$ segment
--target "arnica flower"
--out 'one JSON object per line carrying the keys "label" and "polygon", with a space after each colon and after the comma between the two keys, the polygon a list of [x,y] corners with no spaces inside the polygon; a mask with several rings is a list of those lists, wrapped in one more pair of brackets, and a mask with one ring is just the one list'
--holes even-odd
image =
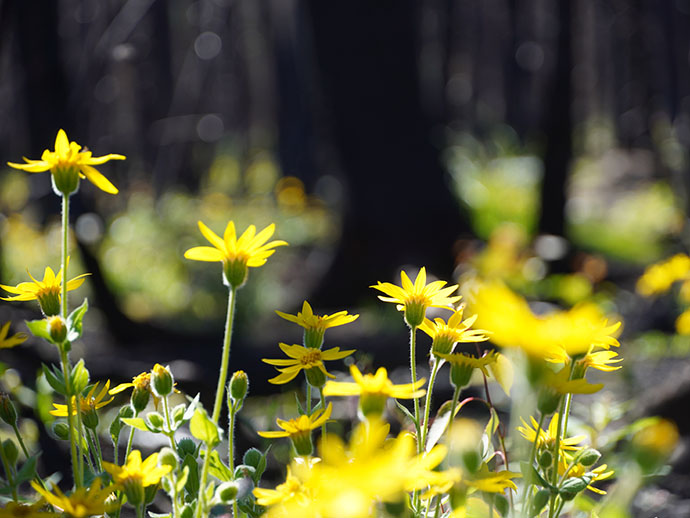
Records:
{"label": "arnica flower", "polygon": [[301,370],[304,370],[308,381],[311,385],[319,388],[323,386],[326,381],[326,377],[336,378],[326,371],[323,362],[333,360],[342,359],[352,354],[356,350],[345,350],[341,351],[339,347],[336,347],[322,351],[318,349],[308,348],[296,344],[290,345],[281,342],[278,347],[291,359],[262,359],[263,362],[276,366],[278,371],[282,374],[268,380],[272,384],[284,384],[294,379]]}
{"label": "arnica flower", "polygon": [[[555,414],[552,418],[547,429],[539,428],[539,423],[530,415],[531,427],[521,418],[522,426],[517,427],[518,432],[530,443],[532,444],[536,441],[538,452],[546,450],[552,453],[556,443],[556,438],[558,429],[559,415]],[[579,444],[587,438],[583,435],[572,437],[562,437],[559,443],[559,459],[567,459],[571,457],[570,452],[582,449]]]}
{"label": "arnica flower", "polygon": [[0,518],[57,518],[60,513],[45,511],[41,510],[46,506],[42,500],[34,504],[25,504],[14,502],[9,502],[0,509]]}
{"label": "arnica flower", "polygon": [[464,307],[460,307],[448,318],[447,322],[440,318],[435,318],[433,322],[429,319],[425,318],[424,322],[420,325],[420,329],[432,338],[432,353],[437,354],[441,353],[446,354],[450,353],[456,343],[472,343],[485,341],[489,339],[489,331],[478,329],[471,329],[471,327],[477,319],[477,314],[462,321]]}
{"label": "arnica flower", "polygon": [[107,501],[109,497],[117,487],[111,485],[102,488],[102,481],[97,476],[88,488],[84,487],[77,488],[69,495],[65,495],[57,486],[53,486],[53,493],[43,488],[36,481],[31,481],[32,487],[51,505],[63,511],[63,513],[72,518],[83,518],[95,515],[103,515],[105,512],[113,510]]}
{"label": "arnica flower", "polygon": [[291,419],[287,421],[280,419],[275,420],[277,424],[283,431],[258,431],[259,435],[266,438],[276,438],[289,437],[299,455],[311,455],[313,451],[313,445],[311,439],[311,431],[319,427],[328,421],[332,412],[332,405],[330,402],[325,410],[321,409],[313,413],[311,416],[303,415],[296,419]]}
{"label": "arnica flower", "polygon": [[[22,301],[37,300],[45,316],[53,316],[59,314],[60,310],[61,296],[61,285],[63,272],[61,268],[56,275],[50,267],[46,267],[42,282],[36,279],[27,271],[33,282],[22,282],[15,287],[0,284],[0,288],[14,295],[10,297],[0,297],[0,299],[8,301]],[[85,277],[90,274],[86,273],[78,276],[72,279],[67,282],[67,291],[73,291],[82,285]],[[69,264],[69,257],[66,262]]]}
{"label": "arnica flower", "polygon": [[356,366],[352,365],[349,370],[355,382],[340,382],[328,381],[323,389],[324,396],[359,396],[359,407],[362,414],[367,417],[380,417],[384,410],[386,402],[389,397],[400,399],[412,399],[421,397],[427,392],[422,387],[426,380],[423,378],[413,383],[394,385],[388,377],[386,368],[380,367],[374,375],[370,374],[363,375]]}
{"label": "arnica flower", "polygon": [[53,184],[57,194],[68,196],[77,191],[80,178],[86,178],[100,189],[111,194],[117,194],[118,190],[108,179],[92,166],[102,164],[111,160],[125,160],[125,156],[117,154],[110,154],[99,157],[93,157],[92,153],[75,142],[70,142],[64,130],[60,129],[55,140],[55,150],[51,151],[47,149],[43,152],[41,160],[33,160],[24,158],[26,164],[8,163],[11,167],[33,173],[38,173],[48,171],[52,174]]}
{"label": "arnica flower", "polygon": [[10,320],[4,324],[0,330],[0,349],[12,348],[26,341],[29,336],[25,333],[16,333],[12,336],[8,336],[11,323]]}
{"label": "arnica flower", "polygon": [[344,325],[352,322],[357,319],[360,315],[351,315],[346,311],[340,311],[333,314],[320,316],[314,314],[312,308],[308,302],[304,301],[301,312],[298,312],[296,316],[279,311],[275,311],[279,316],[304,328],[304,345],[309,348],[320,348],[323,343],[323,338],[325,330],[329,328]]}
{"label": "arnica flower", "polygon": [[378,283],[370,287],[379,290],[388,296],[378,296],[381,301],[396,303],[398,311],[404,311],[404,317],[407,324],[413,329],[423,324],[427,308],[434,307],[451,309],[453,304],[460,300],[462,296],[449,296],[458,289],[457,284],[443,288],[447,283],[443,281],[434,281],[426,285],[426,270],[422,266],[413,284],[405,271],[401,272],[401,287],[390,283]]}
{"label": "arnica flower", "polygon": [[[266,507],[280,506],[289,507],[303,508],[305,513],[312,502],[312,498],[309,493],[309,489],[305,487],[300,479],[291,473],[291,466],[288,466],[285,482],[278,485],[276,489],[254,488],[253,493],[256,498],[259,505]],[[298,516],[305,516],[302,512]]]}
{"label": "arnica flower", "polygon": [[598,481],[605,480],[613,476],[615,472],[612,470],[607,470],[607,464],[603,464],[589,471],[581,464],[578,463],[572,466],[568,472],[568,477],[581,477],[587,475],[591,476],[591,481],[585,488],[599,495],[605,495],[607,492],[591,485]]}
{"label": "arnica flower", "polygon": [[137,506],[144,502],[144,488],[158,484],[163,476],[170,472],[172,468],[168,465],[158,466],[158,452],[154,453],[147,458],[142,462],[141,452],[137,450],[133,450],[129,455],[127,459],[127,463],[121,467],[115,464],[103,461],[103,466],[104,470],[111,474],[115,483],[123,487],[128,500],[133,506]]}
{"label": "arnica flower", "polygon": [[496,472],[490,471],[485,462],[478,471],[472,474],[471,479],[467,480],[467,484],[479,491],[491,493],[502,493],[507,489],[517,490],[517,486],[511,479],[521,477],[521,473],[512,472],[507,470]]}
{"label": "arnica flower", "polygon": [[133,408],[137,413],[143,411],[147,405],[150,397],[153,396],[154,405],[157,410],[160,400],[160,398],[154,394],[151,384],[151,372],[143,372],[133,378],[132,382],[120,384],[110,390],[108,394],[113,395],[123,392],[129,388],[133,388],[132,394],[130,400]]}
{"label": "arnica flower", "polygon": [[280,240],[268,241],[275,231],[275,225],[271,224],[256,235],[256,226],[250,225],[241,236],[237,239],[234,221],[229,221],[222,239],[202,222],[198,221],[198,225],[202,234],[213,246],[200,246],[191,248],[185,252],[184,257],[191,260],[211,262],[219,261],[223,263],[224,282],[234,288],[240,288],[246,281],[249,267],[258,267],[264,265],[269,257],[275,252],[274,248],[278,246],[286,246],[287,242]]}
{"label": "arnica flower", "polygon": [[636,287],[637,292],[644,296],[650,296],[668,291],[674,282],[681,281],[686,281],[690,276],[690,257],[685,254],[676,254],[670,258],[658,263],[653,264],[646,268],[643,274],[638,281]]}
{"label": "arnica flower", "polygon": [[[94,384],[85,396],[79,396],[79,401],[78,405],[81,413],[84,418],[84,425],[90,428],[95,429],[98,424],[98,417],[95,411],[111,403],[114,398],[104,400],[107,394],[110,386],[110,380],[107,380],[100,391],[96,394],[98,387],[98,383]],[[52,403],[55,409],[49,412],[52,415],[58,417],[68,417],[68,405]],[[76,396],[73,396],[74,401],[76,402]]]}

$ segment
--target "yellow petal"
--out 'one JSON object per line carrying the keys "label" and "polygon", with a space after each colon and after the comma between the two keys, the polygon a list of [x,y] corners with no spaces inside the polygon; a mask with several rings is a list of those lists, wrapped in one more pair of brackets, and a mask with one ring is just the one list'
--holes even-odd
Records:
{"label": "yellow petal", "polygon": [[80,168],[82,172],[90,182],[97,186],[100,189],[110,194],[116,194],[120,191],[104,176],[96,169],[89,165],[85,164],[81,164]]}
{"label": "yellow petal", "polygon": [[184,257],[191,260],[203,261],[212,262],[223,261],[224,255],[220,251],[215,248],[204,246],[200,246],[189,249],[185,252]]}
{"label": "yellow petal", "polygon": [[214,232],[201,221],[198,221],[198,226],[202,234],[214,247],[220,251],[225,251],[226,248],[222,239]]}
{"label": "yellow petal", "polygon": [[69,141],[65,132],[63,129],[60,129],[56,137],[55,144],[55,151],[58,155],[62,156],[66,155],[69,151],[70,146]]}

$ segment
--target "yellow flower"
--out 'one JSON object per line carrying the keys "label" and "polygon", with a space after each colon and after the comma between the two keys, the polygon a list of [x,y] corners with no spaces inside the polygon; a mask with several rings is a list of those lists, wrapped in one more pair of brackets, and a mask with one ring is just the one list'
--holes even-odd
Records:
{"label": "yellow flower", "polygon": [[[92,412],[105,406],[112,402],[114,397],[104,401],[110,385],[110,380],[107,380],[98,394],[95,393],[98,388],[98,383],[94,384],[87,394],[86,396],[79,396],[79,407],[82,414],[86,414]],[[56,408],[49,413],[52,415],[58,417],[67,417],[68,414],[67,405],[57,404],[52,405]]]}
{"label": "yellow flower", "polygon": [[649,296],[668,291],[674,282],[682,280],[687,280],[690,273],[690,258],[685,254],[676,254],[673,257],[647,267],[643,274],[638,281],[636,287],[637,292],[645,296]]}
{"label": "yellow flower", "polygon": [[34,504],[25,504],[14,502],[8,502],[5,507],[0,508],[0,518],[55,518],[59,516],[59,514],[55,512],[41,511],[41,508],[45,507],[45,504],[42,500]]}
{"label": "yellow flower", "polygon": [[236,231],[234,222],[229,220],[222,239],[202,222],[198,221],[198,225],[201,232],[204,236],[213,246],[200,246],[191,248],[185,252],[184,257],[192,260],[212,262],[221,261],[223,265],[224,279],[231,286],[238,288],[243,285],[246,280],[249,267],[258,267],[264,265],[269,257],[275,252],[274,247],[287,245],[287,242],[280,240],[268,241],[275,231],[275,225],[271,224],[256,235],[256,226],[250,225],[240,237],[236,238]]}
{"label": "yellow flower", "polygon": [[461,299],[461,296],[449,296],[459,288],[456,284],[445,288],[446,281],[436,281],[426,284],[426,270],[422,266],[413,284],[405,271],[401,271],[401,280],[402,286],[398,286],[391,283],[379,283],[371,287],[380,291],[387,295],[378,297],[381,301],[396,303],[398,311],[404,311],[405,319],[408,325],[413,328],[420,326],[424,321],[426,309],[430,307],[435,307],[451,309],[453,304]]}
{"label": "yellow flower", "polygon": [[467,481],[467,484],[475,488],[480,491],[495,493],[502,493],[507,489],[517,490],[516,484],[510,479],[522,476],[521,474],[505,470],[498,472],[489,471],[487,464],[483,464],[477,472],[472,474],[472,479]]}
{"label": "yellow flower", "polygon": [[345,311],[340,311],[331,315],[327,315],[320,316],[314,314],[312,308],[308,302],[304,301],[301,312],[298,312],[296,316],[279,311],[275,311],[279,316],[289,321],[297,324],[305,329],[304,340],[306,348],[320,348],[323,342],[323,336],[326,329],[350,323],[357,319],[360,315],[350,315]]}
{"label": "yellow flower", "polygon": [[89,488],[83,487],[77,488],[68,496],[63,493],[57,486],[53,486],[53,493],[49,492],[34,481],[31,481],[31,485],[48,503],[57,508],[62,510],[66,515],[72,518],[83,518],[95,515],[102,515],[107,511],[111,510],[107,504],[106,501],[117,487],[110,485],[103,488],[101,479],[96,477]]}
{"label": "yellow flower", "polygon": [[[555,446],[558,427],[559,415],[555,414],[552,418],[549,425],[546,429],[539,427],[539,423],[530,415],[531,427],[521,418],[522,426],[516,428],[520,433],[529,443],[533,444],[537,435],[537,429],[539,428],[537,443],[537,448],[539,451],[544,450],[552,450]],[[576,451],[582,448],[579,444],[587,438],[583,435],[572,437],[562,437],[559,443],[559,459],[565,459],[569,457],[569,451]]]}
{"label": "yellow flower", "polygon": [[266,438],[276,438],[289,437],[293,443],[298,454],[301,455],[311,455],[313,448],[311,438],[311,431],[319,427],[328,421],[332,412],[332,405],[330,402],[325,410],[322,409],[315,412],[310,416],[302,415],[296,419],[291,419],[287,421],[280,419],[275,420],[277,424],[283,431],[258,431],[259,435]]}
{"label": "yellow flower", "polygon": [[0,349],[11,348],[16,346],[26,341],[28,337],[26,333],[16,333],[12,336],[8,336],[11,322],[9,321],[4,324],[0,330]]}
{"label": "yellow flower", "polygon": [[683,335],[690,335],[690,310],[686,310],[680,314],[677,318],[675,324],[677,333]]}
{"label": "yellow flower", "polygon": [[132,407],[138,412],[142,411],[148,403],[150,397],[152,396],[155,408],[157,409],[161,399],[154,393],[151,383],[151,371],[143,372],[133,378],[132,382],[120,384],[110,390],[108,394],[113,395],[120,393],[129,388],[133,388],[131,399]]}
{"label": "yellow flower", "polygon": [[413,383],[394,385],[388,377],[386,368],[380,367],[375,375],[369,374],[363,375],[356,366],[352,365],[349,370],[355,382],[338,382],[328,381],[323,389],[324,396],[360,396],[360,409],[365,416],[374,415],[380,416],[384,410],[386,402],[389,397],[400,399],[410,399],[422,397],[427,391],[420,388],[426,382],[423,378]]}
{"label": "yellow flower", "polygon": [[[336,377],[327,372],[322,362],[327,361],[345,358],[356,350],[341,350],[337,347],[322,351],[318,349],[308,348],[296,344],[290,345],[281,342],[278,347],[291,359],[262,359],[262,361],[271,365],[284,367],[276,369],[281,373],[274,378],[267,380],[271,383],[276,384],[282,384],[287,383],[296,377],[300,370],[304,370],[308,380],[313,386],[323,386],[326,376],[332,378]],[[322,381],[320,384],[316,381]]]}
{"label": "yellow flower", "polygon": [[[19,284],[15,287],[0,284],[0,288],[14,295],[10,297],[0,297],[0,299],[8,301],[22,301],[37,300],[43,312],[47,316],[52,316],[57,315],[60,311],[61,295],[62,269],[60,269],[56,275],[50,267],[46,267],[42,281],[37,280],[27,271],[33,282],[24,282]],[[84,277],[90,274],[86,273],[78,276],[72,279],[67,282],[67,291],[72,291],[81,286],[84,281]],[[69,264],[69,257],[66,262]]]}
{"label": "yellow flower", "polygon": [[154,453],[147,458],[142,462],[141,452],[137,450],[133,450],[129,455],[127,459],[127,463],[121,467],[115,464],[103,461],[103,469],[113,477],[114,482],[123,487],[129,501],[132,505],[136,506],[142,503],[144,499],[144,488],[150,486],[158,484],[163,476],[165,476],[172,469],[170,465],[164,465],[158,466],[158,452]]}
{"label": "yellow flower", "polygon": [[26,164],[8,163],[11,167],[33,173],[51,171],[54,185],[58,192],[66,195],[70,195],[77,190],[80,178],[86,178],[100,189],[111,194],[117,194],[118,191],[110,181],[92,166],[102,164],[110,160],[125,160],[125,156],[117,154],[110,154],[99,157],[93,157],[92,153],[75,142],[70,142],[64,130],[60,129],[55,140],[55,150],[51,152],[47,148],[43,153],[40,161],[24,158]]}
{"label": "yellow flower", "polygon": [[450,353],[456,343],[469,343],[485,341],[489,339],[488,331],[477,329],[470,329],[476,320],[478,315],[475,315],[462,321],[464,306],[453,312],[446,322],[441,318],[435,318],[433,322],[429,319],[425,318],[424,322],[420,325],[420,329],[432,338],[432,352],[435,354],[443,353],[444,354]]}
{"label": "yellow flower", "polygon": [[592,484],[598,481],[610,478],[615,473],[612,469],[607,471],[607,464],[603,464],[588,472],[586,467],[579,463],[578,463],[569,469],[568,478],[573,477],[581,477],[587,474],[592,477],[586,488],[600,495],[605,495],[607,492],[593,486]]}
{"label": "yellow flower", "polygon": [[[288,466],[285,482],[277,486],[275,490],[260,488],[254,488],[253,493],[257,502],[260,506],[270,507],[279,505],[288,507],[295,505],[306,510],[311,503],[312,498],[307,487],[305,487],[300,479],[292,474],[290,465]],[[301,511],[300,516],[305,516]]]}
{"label": "yellow flower", "polygon": [[456,353],[448,354],[438,353],[437,356],[442,359],[448,361],[451,365],[451,381],[455,387],[461,388],[467,385],[470,381],[471,376],[474,369],[480,369],[485,376],[490,377],[490,374],[487,368],[492,365],[496,364],[499,358],[499,354],[495,351],[489,351],[484,356],[477,358],[471,355],[464,353]]}

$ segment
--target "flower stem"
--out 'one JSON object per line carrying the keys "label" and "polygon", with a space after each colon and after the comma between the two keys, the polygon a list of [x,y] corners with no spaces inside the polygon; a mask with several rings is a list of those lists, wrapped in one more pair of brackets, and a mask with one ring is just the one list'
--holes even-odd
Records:
{"label": "flower stem", "polygon": [[426,440],[428,433],[427,429],[429,420],[431,401],[431,395],[435,381],[436,376],[441,365],[441,362],[437,358],[433,357],[433,364],[427,391],[425,404],[424,419],[421,431],[422,435],[421,439],[422,445],[422,449],[424,449]]}
{"label": "flower stem", "polygon": [[449,430],[454,419],[455,413],[459,399],[459,396],[461,391],[461,387],[455,387],[455,388],[451,405],[450,415],[444,431],[444,433]]}
{"label": "flower stem", "polygon": [[306,414],[307,416],[311,416],[312,410],[311,411],[312,393],[312,389],[311,385],[307,379],[306,393],[305,398],[305,406]]}
{"label": "flower stem", "polygon": [[62,276],[61,283],[61,317],[66,320],[67,316],[67,265],[68,247],[69,225],[69,196],[63,194],[62,199],[62,242],[61,265]]}
{"label": "flower stem", "polygon": [[172,450],[177,454],[177,447],[174,438],[174,432],[171,425],[169,406],[167,394],[163,399],[164,412],[166,421],[167,431],[166,435],[168,436],[171,446]]}
{"label": "flower stem", "polygon": [[8,485],[11,487],[12,496],[14,501],[18,503],[18,497],[16,485],[14,481],[14,475],[12,471],[12,467],[9,462],[5,454],[4,448],[0,444],[0,459],[2,463],[5,472]]}
{"label": "flower stem", "polygon": [[[16,423],[12,424],[15,435],[26,458],[29,459],[30,455],[26,446],[22,438],[19,430]],[[35,477],[36,482],[44,489],[46,489],[45,485],[42,478],[36,472]]]}
{"label": "flower stem", "polygon": [[[416,333],[417,327],[410,327],[410,368],[412,384],[416,383],[417,379],[416,372]],[[423,447],[419,420],[420,416],[420,407],[418,398],[414,398],[414,412],[417,447],[417,452],[422,454]]]}
{"label": "flower stem", "polygon": [[206,449],[204,461],[202,469],[201,477],[200,482],[199,493],[196,505],[197,505],[196,514],[197,518],[202,518],[204,514],[206,487],[208,475],[208,470],[210,462],[211,448],[210,444],[206,442]]}
{"label": "flower stem", "polygon": [[[528,463],[529,467],[533,466],[536,454],[537,446],[541,430],[542,430],[545,415],[540,413],[540,418],[536,429],[535,438],[532,444],[529,458]],[[529,492],[532,484],[530,483],[525,483],[521,500],[522,506],[523,516],[527,516],[527,512],[529,505],[529,501],[531,496]]]}
{"label": "flower stem", "polygon": [[[323,387],[322,389],[321,387],[320,392],[321,407],[325,413],[326,405],[325,397],[323,393]],[[326,439],[327,434],[326,421],[322,424],[322,440],[325,441]]]}
{"label": "flower stem", "polygon": [[60,351],[62,371],[65,382],[65,387],[67,402],[67,409],[68,429],[70,445],[71,458],[74,483],[77,488],[83,486],[83,480],[80,471],[80,455],[77,450],[78,448],[77,439],[75,436],[76,427],[75,420],[76,415],[75,402],[72,396],[72,391],[70,379],[70,368],[68,354],[63,345],[59,347]]}
{"label": "flower stem", "polygon": [[[233,404],[229,404],[228,407],[229,416],[228,435],[228,463],[230,471],[234,476],[235,467],[234,462],[234,438],[235,420],[236,412]],[[233,499],[233,517],[238,517],[238,508],[237,499]]]}
{"label": "flower stem", "polygon": [[229,288],[229,294],[227,315],[224,338],[222,356],[218,382],[212,417],[212,421],[217,425],[222,407],[223,398],[227,378],[229,361],[231,340],[236,300],[236,289],[234,286]]}

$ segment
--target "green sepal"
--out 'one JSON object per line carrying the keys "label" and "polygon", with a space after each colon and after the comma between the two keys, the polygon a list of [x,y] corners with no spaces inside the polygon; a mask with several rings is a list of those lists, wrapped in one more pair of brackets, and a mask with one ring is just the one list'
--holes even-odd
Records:
{"label": "green sepal", "polygon": [[82,320],[88,308],[88,300],[85,298],[82,304],[71,312],[67,319],[67,340],[72,342],[78,339],[82,336]]}
{"label": "green sepal", "polygon": [[563,482],[559,488],[559,494],[563,500],[568,501],[573,499],[576,495],[584,490],[591,481],[592,477],[587,475],[583,475],[585,476],[569,478]]}

